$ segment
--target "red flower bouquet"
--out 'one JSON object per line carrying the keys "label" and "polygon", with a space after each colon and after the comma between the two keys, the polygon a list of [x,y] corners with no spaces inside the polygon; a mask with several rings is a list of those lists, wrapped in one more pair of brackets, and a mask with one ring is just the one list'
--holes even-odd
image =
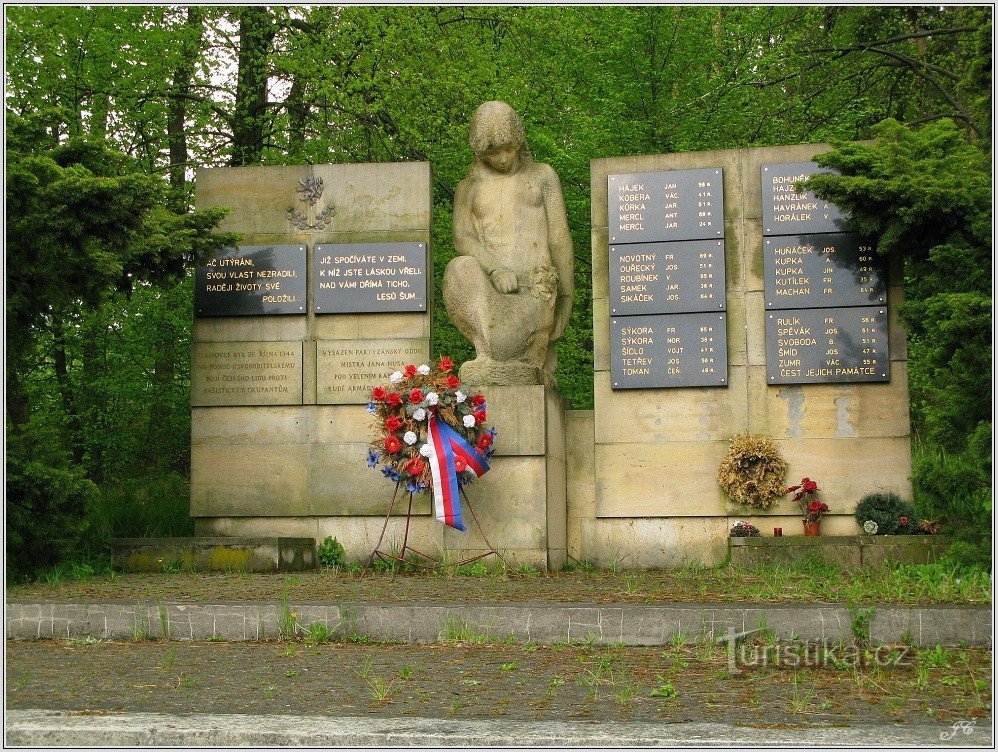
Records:
{"label": "red flower bouquet", "polygon": [[[486,426],[486,400],[482,394],[470,395],[462,391],[459,377],[453,374],[454,362],[443,356],[435,367],[408,365],[390,375],[388,384],[373,387],[367,409],[376,416],[376,436],[369,449],[367,459],[368,466],[374,468],[381,464],[384,476],[411,492],[424,491],[432,485],[430,461],[431,449],[427,443],[430,417],[443,422],[487,459],[493,455],[495,430]],[[463,460],[458,457],[455,461],[458,483],[462,485],[475,479]]]}
{"label": "red flower bouquet", "polygon": [[815,498],[819,490],[817,483],[809,478],[805,477],[800,484],[787,488],[786,493],[795,492],[793,499],[798,505],[804,517],[804,522],[819,522],[829,511],[828,505]]}

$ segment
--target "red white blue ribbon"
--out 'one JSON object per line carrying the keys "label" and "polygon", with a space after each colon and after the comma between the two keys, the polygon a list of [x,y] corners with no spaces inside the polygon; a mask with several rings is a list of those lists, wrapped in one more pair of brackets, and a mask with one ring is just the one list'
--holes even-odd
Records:
{"label": "red white blue ribbon", "polygon": [[489,468],[486,458],[444,421],[438,420],[435,413],[431,413],[428,424],[428,436],[427,445],[431,451],[428,457],[433,483],[434,510],[437,521],[462,531],[467,530],[462,523],[460,499],[460,492],[454,458],[459,457],[464,461],[466,470],[480,478]]}

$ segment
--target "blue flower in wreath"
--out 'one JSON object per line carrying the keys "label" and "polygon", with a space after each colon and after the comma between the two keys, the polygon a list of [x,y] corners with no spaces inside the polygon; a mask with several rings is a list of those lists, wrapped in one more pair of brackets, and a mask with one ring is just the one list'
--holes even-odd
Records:
{"label": "blue flower in wreath", "polygon": [[376,412],[377,408],[374,402],[369,402],[366,406],[366,408],[365,408],[367,412],[372,414]]}
{"label": "blue flower in wreath", "polygon": [[377,452],[370,450],[369,449],[367,457],[367,466],[370,468],[374,468],[377,466],[380,456]]}
{"label": "blue flower in wreath", "polygon": [[417,483],[410,479],[407,483],[406,488],[407,493],[418,493],[420,489],[420,484]]}
{"label": "blue flower in wreath", "polygon": [[389,466],[385,466],[382,470],[383,475],[396,483],[400,480],[400,476],[398,472],[393,468]]}

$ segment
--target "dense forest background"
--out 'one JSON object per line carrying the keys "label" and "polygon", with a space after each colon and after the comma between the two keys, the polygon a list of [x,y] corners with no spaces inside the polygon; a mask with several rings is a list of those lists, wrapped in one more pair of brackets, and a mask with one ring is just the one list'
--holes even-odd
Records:
{"label": "dense forest background", "polygon": [[[905,256],[913,422],[916,435],[916,505],[968,539],[964,553],[982,563],[991,561],[991,7],[339,7],[12,7],[6,7],[7,267],[7,535],[9,575],[24,576],[57,563],[99,560],[111,535],[188,535],[189,383],[193,265],[214,247],[236,239],[212,232],[220,211],[191,212],[194,172],[198,167],[414,160],[431,162],[434,179],[435,278],[454,254],[449,227],[453,194],[470,161],[466,127],[473,109],[485,99],[504,99],[521,113],[535,158],[552,164],[562,179],[576,252],[577,298],[570,327],[559,345],[559,385],[575,408],[592,407],[592,349],[589,160],[600,157],[877,138],[873,147],[846,147],[829,159],[843,174],[818,186],[881,236],[881,249]],[[460,361],[473,353],[437,303],[433,348]]]}

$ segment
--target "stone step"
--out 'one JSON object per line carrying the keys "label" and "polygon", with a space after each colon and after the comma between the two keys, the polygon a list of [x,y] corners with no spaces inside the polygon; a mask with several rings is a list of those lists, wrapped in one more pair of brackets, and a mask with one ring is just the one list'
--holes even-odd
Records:
{"label": "stone step", "polygon": [[829,564],[847,570],[879,566],[888,561],[901,564],[928,564],[936,562],[944,555],[950,544],[949,536],[927,535],[849,535],[805,537],[797,534],[778,537],[732,537],[728,539],[732,565],[749,568],[762,565],[799,563],[806,555],[817,555]]}
{"label": "stone step", "polygon": [[262,572],[295,571],[315,568],[317,562],[315,540],[311,538],[287,537],[177,537],[173,538],[117,538],[112,540],[112,565],[119,570],[138,572],[189,571],[229,571]]}
{"label": "stone step", "polygon": [[359,639],[391,643],[480,642],[509,640],[514,642],[548,644],[593,642],[597,644],[645,646],[668,645],[680,634],[687,642],[726,642],[761,629],[770,630],[774,639],[848,645],[861,634],[873,645],[907,644],[922,647],[945,645],[991,646],[992,639],[992,606],[928,606],[878,605],[852,608],[839,604],[718,604],[678,603],[666,605],[530,603],[464,604],[341,602],[124,603],[120,601],[97,603],[45,603],[15,602],[6,604],[6,636],[10,639],[89,637],[118,640],[164,638],[187,640],[259,641],[300,638],[309,635],[335,639]]}

